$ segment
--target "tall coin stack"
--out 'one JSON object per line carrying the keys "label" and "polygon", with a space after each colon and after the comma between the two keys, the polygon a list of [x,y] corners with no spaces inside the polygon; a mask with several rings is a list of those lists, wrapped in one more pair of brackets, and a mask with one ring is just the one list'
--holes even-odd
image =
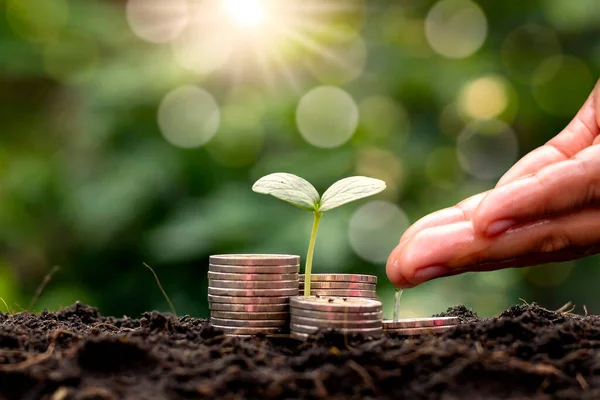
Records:
{"label": "tall coin stack", "polygon": [[300,257],[296,255],[264,254],[231,254],[210,256],[208,298],[211,315],[211,323],[214,327],[223,331],[227,334],[243,336],[264,333],[274,333],[288,330],[289,322],[289,297],[298,295],[298,277]]}
{"label": "tall coin stack", "polygon": [[351,334],[360,333],[364,335],[377,337],[383,335],[382,302],[375,300],[362,298],[306,297],[299,296],[291,298],[290,303],[291,322],[290,327],[291,337],[300,340],[306,340],[321,329],[334,328],[343,333]]}
{"label": "tall coin stack", "polygon": [[[351,274],[311,274],[311,295],[316,296],[345,297],[355,297],[377,299],[376,291],[377,277],[373,275]],[[300,296],[304,294],[304,276],[302,273],[299,277]]]}

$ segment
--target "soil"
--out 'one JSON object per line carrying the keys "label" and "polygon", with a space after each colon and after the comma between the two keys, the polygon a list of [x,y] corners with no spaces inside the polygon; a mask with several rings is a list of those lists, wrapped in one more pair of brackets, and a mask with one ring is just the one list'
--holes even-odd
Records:
{"label": "soil", "polygon": [[0,399],[156,399],[212,398],[241,399],[326,398],[332,399],[413,398],[450,399],[520,399],[525,398],[600,399],[600,317],[550,311],[532,304],[515,305],[495,318],[481,319],[464,307],[456,307],[443,314],[461,316],[464,322],[455,329],[437,337],[397,337],[378,339],[344,336],[333,331],[320,332],[317,342],[302,343],[281,335],[275,337],[235,338],[223,336],[202,319],[148,312],[138,319],[103,317],[92,307],[78,303],[59,312],[0,314]]}

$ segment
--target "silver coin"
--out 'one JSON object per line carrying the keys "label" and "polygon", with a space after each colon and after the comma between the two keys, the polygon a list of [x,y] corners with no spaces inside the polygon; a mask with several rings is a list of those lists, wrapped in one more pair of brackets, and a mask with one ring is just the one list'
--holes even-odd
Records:
{"label": "silver coin", "polygon": [[222,255],[211,255],[208,261],[212,264],[225,265],[263,266],[294,265],[300,264],[300,256],[296,255],[272,254],[224,254]]}
{"label": "silver coin", "polygon": [[249,297],[237,297],[226,295],[218,295],[208,294],[208,299],[209,303],[216,303],[232,305],[266,305],[277,304],[277,305],[289,303],[290,296],[275,296],[263,297],[259,296]]}
{"label": "silver coin", "polygon": [[233,304],[223,303],[209,302],[209,309],[212,311],[241,312],[285,312],[289,314],[289,304]]}
{"label": "silver coin", "polygon": [[298,281],[298,273],[284,274],[252,274],[232,273],[228,273],[216,272],[208,271],[208,279],[219,280],[242,281],[284,281],[291,280]]}
{"label": "silver coin", "polygon": [[423,327],[431,327],[442,326],[455,325],[460,323],[460,318],[456,317],[434,317],[430,318],[421,318],[399,319],[398,321],[388,320],[383,321],[384,325],[384,329],[418,328]]}
{"label": "silver coin", "polygon": [[216,288],[246,289],[298,289],[298,281],[291,280],[285,281],[242,281],[220,280],[213,280],[209,279],[208,283],[209,287]]}
{"label": "silver coin", "polygon": [[275,327],[237,327],[221,326],[212,324],[212,326],[217,329],[222,331],[227,334],[231,336],[240,336],[261,334],[272,333],[277,333],[281,331],[281,328]]}
{"label": "silver coin", "polygon": [[440,334],[450,330],[454,328],[459,325],[449,325],[447,326],[424,327],[418,328],[412,328],[390,329],[383,329],[388,333],[392,334],[409,336],[420,335],[431,335]]}
{"label": "silver coin", "polygon": [[378,320],[382,320],[382,311],[374,312],[333,312],[310,310],[303,309],[297,308],[291,308],[290,312],[292,316],[298,316],[328,320]]}
{"label": "silver coin", "polygon": [[[342,289],[311,289],[311,295],[314,296],[354,297],[376,298],[376,292],[369,290],[364,290]],[[304,291],[302,288],[302,295]]]}
{"label": "silver coin", "polygon": [[256,266],[230,265],[221,265],[209,264],[209,271],[213,272],[228,273],[255,274],[296,274],[299,272],[300,266],[298,265]]}
{"label": "silver coin", "polygon": [[302,333],[292,332],[290,334],[290,338],[295,339],[301,341],[305,341],[309,339],[310,339],[311,335]]}
{"label": "silver coin", "polygon": [[290,299],[291,308],[303,309],[330,312],[346,312],[350,313],[355,312],[380,312],[382,309],[382,302],[375,300],[360,298],[345,298],[347,299],[332,297],[311,297],[297,296]]}
{"label": "silver coin", "polygon": [[297,288],[279,289],[239,289],[217,288],[212,287],[208,286],[208,294],[222,296],[245,297],[270,297],[295,296],[299,293]]}
{"label": "silver coin", "polygon": [[233,319],[217,318],[211,317],[210,321],[212,325],[222,326],[237,327],[280,327],[287,326],[288,322],[287,320],[247,320]]}
{"label": "silver coin", "polygon": [[[376,284],[357,282],[311,282],[311,289],[348,289],[365,290],[376,291]],[[302,290],[304,287],[304,282],[299,280],[299,286]]]}
{"label": "silver coin", "polygon": [[[338,332],[345,333],[361,333],[365,335],[378,336],[383,333],[383,328],[359,328],[353,329],[339,328],[335,328]],[[312,334],[316,334],[320,330],[325,328],[312,326],[308,326],[291,323],[290,328],[291,332],[297,333]]]}
{"label": "silver coin", "polygon": [[[344,282],[360,282],[376,284],[377,282],[377,276],[372,275],[354,274],[311,274],[311,282],[327,282],[331,281]],[[298,277],[303,281],[306,275],[302,274]]]}
{"label": "silver coin", "polygon": [[303,325],[317,327],[321,327],[328,328],[326,327],[337,328],[354,329],[377,328],[382,329],[382,320],[329,320],[318,319],[292,315],[291,318],[291,323],[299,325]]}
{"label": "silver coin", "polygon": [[237,320],[241,319],[244,320],[289,320],[289,312],[237,312],[225,311],[211,310],[211,317],[214,318],[232,319]]}

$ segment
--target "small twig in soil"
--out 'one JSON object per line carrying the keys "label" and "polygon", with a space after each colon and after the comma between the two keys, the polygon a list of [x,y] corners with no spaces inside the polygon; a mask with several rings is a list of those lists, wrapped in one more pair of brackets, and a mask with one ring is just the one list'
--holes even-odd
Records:
{"label": "small twig in soil", "polygon": [[41,296],[44,290],[55,274],[60,270],[60,266],[53,266],[51,270],[46,275],[38,287],[30,303],[28,308],[29,310],[33,310],[33,308]]}
{"label": "small twig in soil", "polygon": [[530,307],[530,304],[525,300],[523,298],[519,298],[519,300],[529,307]]}
{"label": "small twig in soil", "polygon": [[60,329],[57,329],[52,332],[50,342],[46,351],[45,352],[19,363],[14,364],[0,365],[0,371],[5,372],[17,371],[22,370],[44,361],[51,357],[53,353],[56,346],[56,342],[60,334],[67,334],[74,335],[71,332]]}
{"label": "small twig in soil", "polygon": [[175,308],[169,298],[162,286],[157,275],[153,269],[148,265],[148,264],[144,263],[142,264],[151,271],[154,276],[154,277],[159,288],[169,305],[174,316],[178,315],[177,314]]}
{"label": "small twig in soil", "polygon": [[586,305],[583,305],[583,307],[585,314],[584,316],[587,317],[588,315],[588,311]]}
{"label": "small twig in soil", "polygon": [[359,374],[365,383],[373,392],[377,396],[381,395],[374,383],[373,379],[365,368],[361,366],[353,360],[348,360],[348,366],[352,369]]}
{"label": "small twig in soil", "polygon": [[585,390],[589,388],[589,385],[585,379],[581,374],[582,373],[577,373],[576,376],[576,378],[581,387],[581,388]]}
{"label": "small twig in soil", "polygon": [[9,315],[10,313],[11,315],[11,311],[8,305],[4,299],[0,297],[0,299],[6,308]]}
{"label": "small twig in soil", "polygon": [[475,348],[478,354],[483,354],[484,352],[484,350],[482,346],[479,342],[475,342]]}
{"label": "small twig in soil", "polygon": [[554,312],[561,313],[568,309],[572,304],[571,300],[570,302],[569,300],[568,302]]}
{"label": "small twig in soil", "polygon": [[564,314],[572,314],[575,309],[576,309],[576,305],[574,304],[571,308],[565,311],[564,310]]}

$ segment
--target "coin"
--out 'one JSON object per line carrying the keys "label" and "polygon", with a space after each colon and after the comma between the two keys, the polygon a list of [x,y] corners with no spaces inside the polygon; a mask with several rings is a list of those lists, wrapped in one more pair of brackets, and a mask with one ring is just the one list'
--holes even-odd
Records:
{"label": "coin", "polygon": [[225,265],[263,266],[295,265],[300,263],[300,256],[296,255],[272,254],[224,254],[222,255],[211,255],[208,261],[212,264]]}
{"label": "coin", "polygon": [[292,316],[298,316],[321,319],[330,320],[382,320],[382,311],[374,312],[331,312],[310,310],[295,308],[291,308],[290,311]]}
{"label": "coin", "polygon": [[216,288],[246,289],[298,289],[298,281],[255,281],[242,281],[220,280],[211,280],[209,279],[208,283],[209,287]]}
{"label": "coin", "polygon": [[219,326],[240,327],[278,327],[287,326],[288,322],[287,320],[245,320],[233,319],[217,318],[211,317],[211,324]]}
{"label": "coin", "polygon": [[285,312],[289,314],[289,304],[233,304],[223,303],[209,302],[209,309],[212,311],[242,312]]}
{"label": "coin", "polygon": [[460,323],[460,318],[456,317],[433,317],[431,318],[419,318],[401,319],[397,321],[389,320],[384,320],[384,329],[394,329],[428,327],[443,326],[454,325]]}
{"label": "coin", "polygon": [[[359,282],[370,283],[377,284],[377,277],[373,275],[353,274],[311,274],[311,281],[314,282],[336,281],[341,282]],[[298,277],[303,281],[306,275],[302,274]]]}
{"label": "coin", "polygon": [[275,327],[231,327],[227,326],[211,325],[216,329],[220,330],[227,334],[233,334],[242,336],[243,335],[251,335],[271,333],[276,333],[281,331],[281,328]]}
{"label": "coin", "polygon": [[218,318],[240,320],[289,320],[289,312],[285,311],[286,312],[237,312],[223,311],[211,310],[211,318]]}
{"label": "coin", "polygon": [[310,297],[296,296],[290,298],[291,308],[331,312],[377,312],[382,310],[382,302],[375,300],[360,298],[347,298],[347,299],[332,297]]}
{"label": "coin", "polygon": [[230,273],[253,274],[298,274],[300,266],[297,263],[297,265],[257,266],[229,265],[223,265],[209,264],[209,271],[213,272]]}
{"label": "coin", "polygon": [[302,333],[292,332],[290,334],[290,338],[302,341],[304,341],[308,340],[311,336],[312,335]]}
{"label": "coin", "polygon": [[449,325],[447,326],[424,327],[418,328],[413,328],[391,329],[385,329],[385,332],[392,334],[409,336],[418,335],[429,335],[440,334],[450,330],[454,328],[459,325]]}
{"label": "coin", "polygon": [[212,287],[208,286],[208,294],[222,296],[245,297],[268,297],[295,296],[299,293],[297,288],[275,289],[239,289],[217,288]]}
{"label": "coin", "polygon": [[291,317],[291,323],[299,325],[303,325],[317,327],[324,327],[354,329],[377,328],[382,329],[382,320],[327,320],[304,317],[293,315]]}
{"label": "coin", "polygon": [[[372,298],[376,298],[376,292],[368,290],[339,289],[311,289],[311,295],[316,296],[324,296],[347,297],[357,297]],[[300,290],[301,294],[303,294],[304,290]]]}
{"label": "coin", "polygon": [[215,303],[237,305],[261,305],[282,304],[289,303],[290,297],[286,296],[275,296],[263,297],[259,296],[249,297],[238,297],[226,295],[225,296],[219,295],[208,294],[208,299],[209,303]]}
{"label": "coin", "polygon": [[[342,328],[336,328],[336,330],[342,333],[360,333],[366,335],[381,335],[383,332],[382,328],[354,328],[350,329]],[[312,326],[308,326],[291,323],[290,326],[291,331],[296,333],[313,334],[317,333],[321,329],[327,329],[325,328]]]}
{"label": "coin", "polygon": [[291,280],[298,281],[298,273],[282,274],[275,274],[277,273],[269,274],[257,274],[235,273],[228,273],[216,272],[208,271],[208,279],[219,280],[244,281],[282,281]]}
{"label": "coin", "polygon": [[[376,284],[357,282],[332,282],[326,281],[324,282],[311,282],[311,289],[348,289],[365,290],[376,291]],[[304,287],[304,282],[300,280],[299,286],[302,290]]]}

